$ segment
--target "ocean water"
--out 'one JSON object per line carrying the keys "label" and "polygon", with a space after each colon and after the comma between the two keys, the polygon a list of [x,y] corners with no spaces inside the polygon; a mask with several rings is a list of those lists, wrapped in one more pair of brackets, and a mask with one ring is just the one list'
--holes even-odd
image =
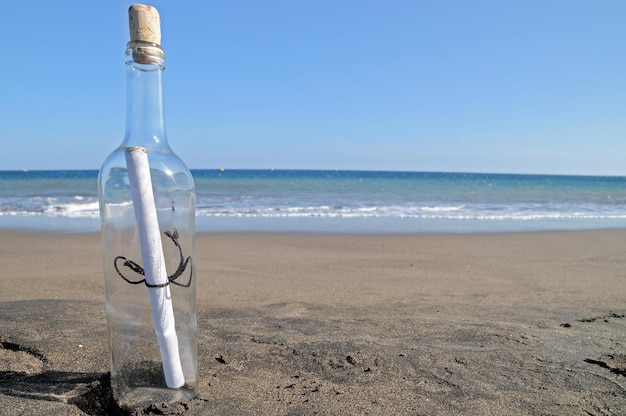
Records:
{"label": "ocean water", "polygon": [[[626,228],[626,177],[405,172],[275,170],[192,170],[197,190],[197,227],[199,231],[235,231],[324,232],[371,233],[434,232],[458,233]],[[99,231],[97,188],[97,171],[69,171],[0,171],[0,230],[12,228],[72,232]]]}

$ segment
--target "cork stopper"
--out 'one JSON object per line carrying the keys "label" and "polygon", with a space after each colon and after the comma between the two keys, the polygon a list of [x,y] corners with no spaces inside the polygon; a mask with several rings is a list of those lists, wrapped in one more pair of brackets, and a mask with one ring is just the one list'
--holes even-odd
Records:
{"label": "cork stopper", "polygon": [[128,9],[129,17],[130,41],[128,46],[132,49],[132,56],[134,61],[141,64],[161,64],[164,59],[164,54],[160,45],[161,39],[160,17],[157,9],[151,6],[142,4],[134,4]]}
{"label": "cork stopper", "polygon": [[135,4],[130,6],[128,11],[129,17],[130,38],[131,42],[138,41],[148,42],[160,45],[161,40],[160,17],[157,9],[151,6],[142,4]]}

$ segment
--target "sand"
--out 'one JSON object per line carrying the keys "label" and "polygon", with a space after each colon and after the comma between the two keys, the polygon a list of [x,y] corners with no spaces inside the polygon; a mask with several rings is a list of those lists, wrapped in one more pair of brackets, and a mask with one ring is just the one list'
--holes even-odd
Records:
{"label": "sand", "polygon": [[[133,414],[246,415],[502,415],[626,415],[626,229],[602,231],[451,235],[369,235],[226,233],[197,236],[200,381],[196,400],[178,405],[154,404]],[[1,231],[0,236],[0,409],[1,415],[79,415],[122,414],[111,398],[99,235],[16,232]]]}

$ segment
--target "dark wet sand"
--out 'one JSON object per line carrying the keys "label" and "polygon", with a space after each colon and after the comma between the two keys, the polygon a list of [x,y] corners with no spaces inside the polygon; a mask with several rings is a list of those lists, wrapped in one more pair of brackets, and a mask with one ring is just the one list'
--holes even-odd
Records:
{"label": "dark wet sand", "polygon": [[[178,406],[154,404],[151,409],[139,409],[135,414],[176,414],[205,415],[392,415],[490,414],[626,415],[626,230],[467,235],[355,235],[240,233],[197,236],[200,381],[197,400]],[[99,234],[73,235],[0,231],[0,415],[91,415],[115,413],[108,388],[108,364]]]}

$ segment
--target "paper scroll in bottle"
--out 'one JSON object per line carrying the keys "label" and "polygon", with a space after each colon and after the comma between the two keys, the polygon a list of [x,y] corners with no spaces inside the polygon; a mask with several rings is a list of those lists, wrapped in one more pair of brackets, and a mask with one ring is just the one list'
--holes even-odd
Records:
{"label": "paper scroll in bottle", "polygon": [[164,257],[149,167],[147,151],[145,147],[132,147],[127,149],[125,154],[137,228],[139,237],[145,278],[150,298],[153,323],[159,346],[162,360],[166,384],[170,388],[181,388],[185,382],[180,357],[170,290]]}

